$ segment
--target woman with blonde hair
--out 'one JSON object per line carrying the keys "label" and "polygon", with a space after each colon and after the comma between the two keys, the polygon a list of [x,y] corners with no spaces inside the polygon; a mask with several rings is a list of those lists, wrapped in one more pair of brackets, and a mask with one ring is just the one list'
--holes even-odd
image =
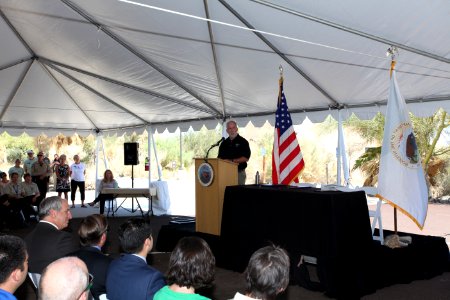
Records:
{"label": "woman with blonde hair", "polygon": [[55,168],[56,178],[56,191],[58,192],[58,196],[61,197],[62,193],[64,193],[64,198],[68,200],[68,193],[70,190],[70,182],[69,178],[70,172],[70,168],[68,164],[66,163],[66,159],[67,159],[65,154],[62,154],[59,159],[60,161],[59,166],[58,164]]}
{"label": "woman with blonde hair", "polygon": [[97,197],[93,202],[89,203],[90,206],[94,206],[97,202],[100,202],[100,214],[104,214],[105,201],[109,199],[113,200],[114,196],[115,195],[109,194],[103,194],[102,191],[105,188],[118,188],[118,184],[116,180],[114,178],[113,174],[111,170],[107,169],[108,170],[105,170],[103,179],[100,183],[99,187],[100,193]]}

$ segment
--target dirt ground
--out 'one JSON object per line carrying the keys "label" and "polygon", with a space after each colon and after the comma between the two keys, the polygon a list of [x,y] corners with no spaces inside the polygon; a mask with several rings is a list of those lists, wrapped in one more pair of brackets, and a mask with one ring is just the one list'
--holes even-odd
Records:
{"label": "dirt ground", "polygon": [[[425,223],[423,230],[422,230],[409,218],[400,212],[397,212],[397,221],[398,231],[416,234],[425,235],[438,236],[446,238],[447,243],[450,247],[450,205],[446,204],[430,203],[428,207],[427,217]],[[394,230],[394,211],[393,207],[387,204],[383,204],[381,209],[382,213],[382,223],[384,229]],[[374,206],[369,206],[370,209],[374,209]]]}

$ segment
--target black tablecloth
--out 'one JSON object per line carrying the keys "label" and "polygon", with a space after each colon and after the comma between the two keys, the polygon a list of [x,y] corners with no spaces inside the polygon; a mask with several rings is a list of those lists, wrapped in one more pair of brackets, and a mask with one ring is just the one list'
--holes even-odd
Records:
{"label": "black tablecloth", "polygon": [[311,188],[297,188],[285,186],[232,186],[226,188],[223,209],[221,232],[223,251],[228,254],[225,263],[225,267],[240,272],[244,270],[252,253],[256,250],[270,242],[283,247],[290,253],[291,264],[296,265],[301,255],[317,257],[321,276],[321,280],[327,293],[331,296],[344,296],[348,297],[366,294],[374,290],[367,260],[363,258],[371,255],[373,250],[370,222],[366,198],[364,192],[353,192],[347,193],[331,191],[324,192]]}

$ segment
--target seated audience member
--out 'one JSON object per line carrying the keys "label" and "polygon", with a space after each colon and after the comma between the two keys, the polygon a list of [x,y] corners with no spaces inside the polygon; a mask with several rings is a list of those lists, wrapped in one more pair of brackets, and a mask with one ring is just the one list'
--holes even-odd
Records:
{"label": "seated audience member", "polygon": [[[8,194],[0,194],[0,229],[4,229],[8,228],[9,229],[17,227],[19,228],[23,227],[27,227],[20,213],[21,208],[18,203],[10,202]],[[1,187],[0,191],[2,191]]]}
{"label": "seated audience member", "polygon": [[94,206],[97,202],[100,202],[100,214],[104,214],[105,201],[109,199],[113,199],[115,195],[109,194],[103,194],[102,191],[105,188],[118,188],[118,184],[116,180],[114,178],[113,174],[111,170],[105,170],[103,179],[101,181],[99,187],[100,193],[96,199],[92,202],[89,203],[90,206]]}
{"label": "seated audience member", "polygon": [[74,257],[64,257],[53,262],[45,268],[39,283],[39,300],[82,300],[89,299],[89,290],[92,284],[92,279],[84,262],[78,258]]}
{"label": "seated audience member", "polygon": [[13,295],[17,288],[26,280],[28,269],[28,262],[27,264],[28,257],[24,241],[19,237],[8,235],[0,236],[0,299],[13,300],[17,298]]}
{"label": "seated audience member", "polygon": [[4,188],[9,182],[8,177],[7,179],[7,174],[5,172],[1,172],[0,175],[0,187]]}
{"label": "seated audience member", "polygon": [[94,278],[93,285],[91,289],[91,293],[95,299],[99,299],[100,294],[106,294],[106,277],[108,268],[112,259],[101,252],[101,248],[105,244],[107,237],[108,226],[106,218],[102,215],[97,214],[91,215],[83,219],[80,225],[78,232],[81,244],[84,247],[75,253],[75,255],[85,262],[88,268],[90,274],[92,274]]}
{"label": "seated audience member", "polygon": [[142,219],[130,219],[119,227],[119,239],[121,247],[126,254],[117,259],[112,261],[108,270],[106,286],[108,300],[121,300],[125,299],[142,300],[147,299],[152,300],[156,292],[162,288],[165,284],[162,273],[148,265],[146,261],[146,257],[150,252],[153,246],[152,230],[149,223]]}
{"label": "seated audience member", "polygon": [[24,182],[22,182],[22,187],[24,194],[24,198],[26,198],[26,202],[36,206],[37,203],[37,199],[40,195],[38,187],[36,183],[32,182],[32,179],[30,174],[25,174],[24,177]]}
{"label": "seated audience member", "polygon": [[22,184],[19,182],[17,173],[12,173],[11,180],[3,189],[3,193],[8,195],[8,200],[14,207],[18,207],[22,211],[26,221],[30,221],[30,215],[35,214],[34,210],[32,209],[30,199],[23,198],[25,195]]}
{"label": "seated audience member", "polygon": [[11,222],[8,218],[10,215],[10,211],[9,206],[10,204],[8,200],[6,195],[0,195],[0,230],[3,230],[7,227],[9,227]]}
{"label": "seated audience member", "polygon": [[275,300],[277,295],[284,291],[287,287],[289,283],[289,274],[290,262],[287,252],[282,248],[274,246],[267,246],[256,251],[251,257],[245,271],[246,285],[246,292],[245,296],[239,293],[238,292],[232,300],[260,299],[263,300]]}
{"label": "seated audience member", "polygon": [[21,160],[16,158],[15,165],[9,169],[8,173],[10,178],[11,178],[13,173],[17,173],[19,175],[18,180],[20,182],[22,182],[22,180],[24,173],[24,169],[20,166],[21,164]]}
{"label": "seated audience member", "polygon": [[167,300],[176,299],[203,300],[210,299],[194,293],[196,289],[203,287],[208,286],[214,281],[215,267],[215,258],[208,245],[203,239],[196,237],[184,237],[177,244],[171,255],[169,263],[169,269],[167,273],[166,280],[168,285],[164,287],[155,294],[154,300]]}
{"label": "seated audience member", "polygon": [[72,218],[68,204],[68,200],[53,196],[45,199],[41,202],[39,212],[40,221],[32,232],[27,235],[25,239],[27,246],[29,257],[29,270],[33,273],[41,273],[46,266],[57,259],[65,256],[78,250],[79,246],[77,239],[71,234],[62,230],[68,226],[68,222]]}

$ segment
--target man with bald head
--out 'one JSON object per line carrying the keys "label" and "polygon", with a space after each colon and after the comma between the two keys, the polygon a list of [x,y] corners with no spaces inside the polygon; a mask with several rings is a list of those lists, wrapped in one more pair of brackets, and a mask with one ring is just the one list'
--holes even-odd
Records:
{"label": "man with bald head", "polygon": [[25,241],[27,245],[29,257],[29,270],[33,273],[41,273],[46,266],[57,259],[68,255],[78,250],[79,246],[77,238],[74,235],[62,230],[68,226],[68,222],[72,218],[67,199],[63,199],[57,196],[45,198],[40,204],[39,217],[41,221],[36,226],[32,232],[26,236]]}
{"label": "man with bald head", "polygon": [[83,261],[75,257],[66,257],[57,260],[48,265],[45,269],[40,280],[39,289],[39,300],[73,300],[78,299],[83,300],[88,299],[91,282],[87,267]]}

